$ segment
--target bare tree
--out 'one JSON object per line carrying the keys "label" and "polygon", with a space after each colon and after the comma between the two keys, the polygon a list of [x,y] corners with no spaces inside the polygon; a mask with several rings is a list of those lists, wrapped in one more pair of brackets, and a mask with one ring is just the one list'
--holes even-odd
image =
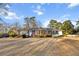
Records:
{"label": "bare tree", "polygon": [[37,28],[38,27],[35,17],[30,17],[30,22],[31,28]]}
{"label": "bare tree", "polygon": [[26,17],[25,20],[25,25],[26,29],[35,28],[37,28],[38,27],[35,17]]}
{"label": "bare tree", "polygon": [[24,18],[25,21],[24,26],[26,30],[29,30],[30,28],[30,21],[29,17]]}

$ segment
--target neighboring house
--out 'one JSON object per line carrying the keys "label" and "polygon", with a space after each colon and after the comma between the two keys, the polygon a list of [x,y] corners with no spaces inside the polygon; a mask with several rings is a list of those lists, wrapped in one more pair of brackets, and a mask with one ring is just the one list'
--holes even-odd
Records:
{"label": "neighboring house", "polygon": [[0,24],[0,33],[8,33],[9,30],[8,27],[4,26],[6,25]]}

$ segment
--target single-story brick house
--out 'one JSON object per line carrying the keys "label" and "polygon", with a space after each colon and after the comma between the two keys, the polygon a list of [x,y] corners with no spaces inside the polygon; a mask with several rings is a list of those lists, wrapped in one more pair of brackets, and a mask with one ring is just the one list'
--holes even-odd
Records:
{"label": "single-story brick house", "polygon": [[54,29],[48,28],[32,28],[27,31],[25,30],[21,30],[20,32],[21,36],[22,34],[29,35],[31,37],[50,37],[63,35],[61,30]]}

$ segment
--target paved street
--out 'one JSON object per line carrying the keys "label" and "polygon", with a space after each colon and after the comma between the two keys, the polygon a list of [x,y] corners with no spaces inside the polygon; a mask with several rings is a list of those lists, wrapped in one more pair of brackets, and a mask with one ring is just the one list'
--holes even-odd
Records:
{"label": "paved street", "polygon": [[26,39],[20,38],[15,39],[17,38],[8,38],[4,39],[6,38],[1,39],[0,37],[0,56],[52,56],[57,55],[55,56],[60,55],[60,56],[63,55],[79,55],[79,40],[75,40],[67,39],[63,40],[65,39],[60,40],[62,39],[52,38],[24,38]]}

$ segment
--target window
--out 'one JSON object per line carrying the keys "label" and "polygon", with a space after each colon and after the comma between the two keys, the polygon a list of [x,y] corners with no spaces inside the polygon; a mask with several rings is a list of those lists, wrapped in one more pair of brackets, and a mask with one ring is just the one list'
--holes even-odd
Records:
{"label": "window", "polygon": [[53,34],[58,34],[58,31],[53,31]]}
{"label": "window", "polygon": [[58,34],[58,31],[56,31],[56,34]]}

